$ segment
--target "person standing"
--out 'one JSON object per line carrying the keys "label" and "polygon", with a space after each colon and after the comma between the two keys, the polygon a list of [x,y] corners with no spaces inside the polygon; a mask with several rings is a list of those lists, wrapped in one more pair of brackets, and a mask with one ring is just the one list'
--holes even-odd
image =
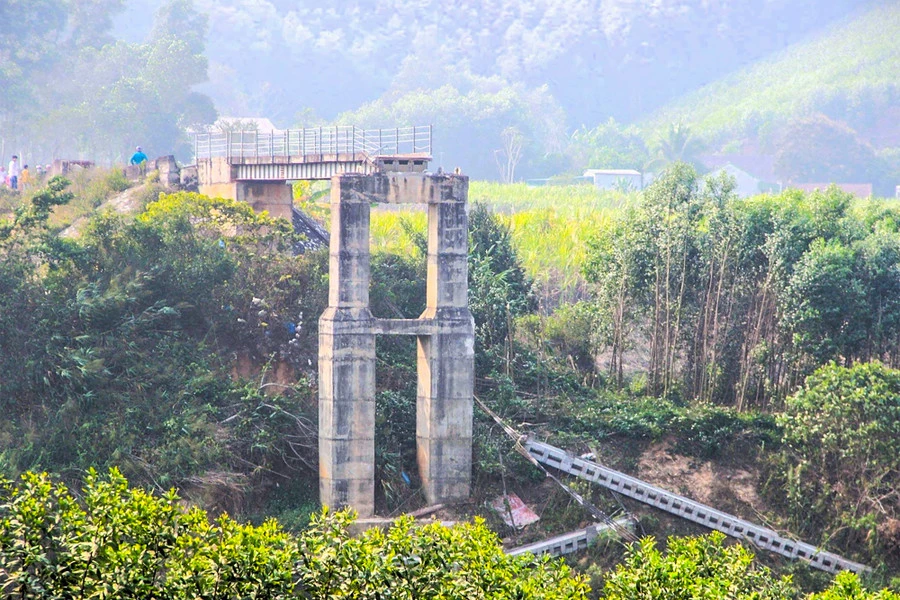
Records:
{"label": "person standing", "polygon": [[14,190],[18,190],[18,182],[19,172],[18,157],[17,155],[13,155],[8,168],[8,175],[10,188]]}
{"label": "person standing", "polygon": [[25,164],[22,169],[19,176],[19,182],[21,186],[22,191],[27,191],[30,187],[31,181],[31,177],[28,166],[29,165]]}
{"label": "person standing", "polygon": [[139,166],[140,172],[142,176],[145,172],[148,159],[147,155],[143,152],[141,146],[137,146],[135,152],[132,156],[130,160],[130,164]]}

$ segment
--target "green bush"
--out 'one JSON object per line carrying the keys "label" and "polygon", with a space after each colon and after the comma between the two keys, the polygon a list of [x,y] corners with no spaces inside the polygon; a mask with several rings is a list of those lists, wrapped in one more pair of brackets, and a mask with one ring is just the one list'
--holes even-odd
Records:
{"label": "green bush", "polygon": [[900,595],[886,589],[874,592],[870,592],[865,589],[860,581],[859,577],[855,574],[846,571],[838,574],[830,588],[820,593],[811,595],[808,600],[900,600]]}
{"label": "green bush", "polygon": [[90,472],[79,498],[44,474],[25,473],[17,484],[2,482],[0,504],[0,592],[9,599],[85,598],[162,598],[176,600],[244,598],[282,599],[433,598],[462,599],[482,598],[575,599],[586,597],[587,583],[557,559],[504,555],[496,537],[479,521],[449,528],[437,523],[417,527],[410,518],[398,519],[388,530],[372,529],[355,538],[349,534],[352,514],[323,512],[313,518],[310,528],[296,537],[284,532],[273,519],[258,526],[241,524],[224,515],[211,522],[203,510],[184,507],[173,491],[159,498],[133,487],[115,469],[105,478]]}
{"label": "green bush", "polygon": [[764,444],[770,447],[780,439],[780,432],[773,416],[755,412],[741,413],[732,408],[699,403],[687,407],[666,399],[643,396],[631,398],[622,393],[611,393],[603,391],[593,398],[571,403],[560,417],[563,422],[556,430],[577,434],[585,434],[597,439],[613,436],[657,440],[670,435],[677,440],[676,449],[684,454],[705,458],[744,452]]}
{"label": "green bush", "polygon": [[657,549],[653,538],[646,538],[634,545],[627,555],[625,565],[619,565],[606,581],[603,597],[612,600],[630,600],[638,598],[649,600],[688,600],[701,599],[718,600],[724,598],[732,600],[787,600],[797,597],[790,577],[775,578],[768,569],[755,564],[754,555],[740,545],[724,546],[725,535],[717,531],[707,536],[686,538],[668,538],[668,552],[664,554]]}
{"label": "green bush", "polygon": [[772,460],[769,491],[785,503],[796,531],[815,538],[829,539],[831,544],[849,550],[867,550],[871,555],[896,566],[900,557],[900,498],[896,492],[900,487],[900,372],[877,363],[861,363],[848,368],[831,364],[819,369],[807,379],[803,388],[786,400],[784,411],[777,419],[784,430],[784,443],[780,452]]}
{"label": "green bush", "polygon": [[79,501],[63,484],[54,484],[46,474],[24,473],[17,486],[5,481],[0,509],[0,588],[5,598],[28,599],[72,598],[162,598],[177,599],[248,598],[291,598],[294,590],[294,566],[299,554],[295,543],[273,520],[258,527],[239,524],[224,515],[211,523],[204,511],[196,508],[185,509],[173,491],[159,498],[138,489],[132,489],[118,472],[114,470],[104,479],[92,471],[87,477]]}
{"label": "green bush", "polygon": [[[730,600],[793,600],[802,597],[790,576],[776,577],[768,568],[757,565],[753,554],[740,544],[725,545],[725,534],[714,532],[708,535],[697,537],[669,538],[665,555],[658,550],[652,538],[646,538],[633,545],[627,554],[625,562],[607,576],[601,597],[611,600],[717,600],[726,598]],[[843,571],[837,575],[830,588],[820,593],[808,595],[806,600],[899,600],[900,596],[888,590],[872,592],[866,590],[857,575]]]}
{"label": "green bush", "polygon": [[[52,211],[72,199],[65,180],[56,177],[18,209],[12,224],[0,223],[0,372],[0,407],[7,418],[0,425],[0,470],[9,477],[30,469],[64,473],[116,465],[130,477],[160,486],[187,485],[203,487],[209,473],[212,483],[292,467],[315,472],[315,428],[306,379],[317,356],[315,319],[326,302],[325,254],[292,255],[293,234],[287,223],[257,215],[244,203],[185,193],[162,195],[133,219],[108,212],[94,216],[78,239],[57,238],[49,224]],[[297,385],[263,384],[252,371],[276,363],[283,377],[294,375]],[[256,382],[234,381],[236,356]]]}

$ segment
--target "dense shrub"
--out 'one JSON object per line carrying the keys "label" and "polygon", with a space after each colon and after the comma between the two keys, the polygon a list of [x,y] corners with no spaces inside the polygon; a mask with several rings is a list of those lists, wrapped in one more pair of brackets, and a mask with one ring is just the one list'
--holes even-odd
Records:
{"label": "dense shrub", "polygon": [[727,598],[735,600],[787,600],[797,596],[790,577],[775,578],[768,568],[755,565],[754,556],[741,545],[726,546],[724,533],[714,532],[708,536],[689,538],[669,538],[666,555],[659,551],[652,538],[646,538],[635,545],[628,553],[624,564],[617,567],[606,580],[603,597],[613,600],[630,600],[635,598],[676,600],[715,599]]}
{"label": "dense shrub", "polygon": [[900,417],[900,372],[877,363],[861,363],[848,368],[831,364],[821,368],[808,378],[803,388],[787,399],[784,410],[778,419],[784,430],[784,443],[780,452],[773,459],[770,491],[785,502],[796,530],[850,549],[866,548],[889,564],[897,565],[900,560]]}
{"label": "dense shrub", "polygon": [[[652,537],[643,539],[629,550],[625,562],[608,575],[601,597],[613,600],[715,600],[726,598],[730,600],[797,600],[803,597],[795,586],[790,576],[777,577],[766,567],[758,566],[752,553],[739,544],[726,545],[724,533],[714,532],[706,536],[681,538],[673,537],[669,538],[665,555],[658,550]],[[867,591],[856,574],[843,572],[837,575],[830,588],[820,593],[807,596],[807,600],[899,600],[900,596],[886,589],[875,592]]]}
{"label": "dense shrub", "polygon": [[[0,370],[0,404],[7,417],[0,426],[0,471],[11,476],[29,469],[78,474],[88,467],[118,466],[132,478],[166,487],[191,481],[200,486],[211,471],[215,480],[240,479],[255,469],[299,467],[314,463],[315,435],[305,375],[314,369],[317,330],[311,322],[321,311],[325,296],[324,255],[295,257],[292,252],[293,233],[287,224],[254,214],[248,204],[185,193],[163,195],[134,218],[108,213],[96,214],[78,240],[60,239],[48,224],[52,210],[72,199],[65,181],[57,177],[16,211],[13,221],[0,223]],[[260,369],[271,362],[293,367],[296,380],[271,386],[233,380],[235,357]]]}
{"label": "dense shrub", "polygon": [[398,520],[386,531],[372,528],[357,538],[349,535],[352,515],[325,511],[313,519],[310,528],[296,537],[284,532],[274,520],[258,526],[240,524],[225,515],[211,522],[200,508],[185,508],[173,491],[160,498],[131,487],[115,469],[106,478],[90,472],[79,497],[44,474],[25,473],[16,484],[3,481],[0,502],[0,593],[10,599],[92,598],[157,598],[194,600],[236,598],[305,598],[309,599],[406,598],[484,598],[571,599],[584,598],[588,589],[583,577],[574,575],[561,560],[504,555],[497,538],[479,522],[446,527],[438,523],[418,527],[408,518]]}
{"label": "dense shrub", "polygon": [[603,327],[598,328],[599,350],[605,352],[609,378],[624,387],[626,371],[638,361],[647,376],[647,391],[654,396],[693,398],[738,407],[768,409],[792,392],[815,368],[832,360],[848,365],[857,360],[882,360],[891,366],[900,366],[900,347],[896,333],[900,320],[900,245],[897,207],[887,204],[853,202],[852,197],[836,188],[805,194],[791,189],[776,197],[736,198],[732,181],[724,177],[701,179],[691,167],[676,163],[645,191],[639,204],[622,210],[615,222],[592,239],[584,269],[585,277],[595,285],[597,312]]}

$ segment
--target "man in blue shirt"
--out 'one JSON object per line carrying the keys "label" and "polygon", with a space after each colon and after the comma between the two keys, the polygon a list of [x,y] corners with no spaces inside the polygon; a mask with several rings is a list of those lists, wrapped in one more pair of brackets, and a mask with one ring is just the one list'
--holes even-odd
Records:
{"label": "man in blue shirt", "polygon": [[130,160],[130,165],[138,165],[142,174],[144,173],[148,159],[147,155],[143,153],[141,146],[137,146],[136,151],[132,156]]}

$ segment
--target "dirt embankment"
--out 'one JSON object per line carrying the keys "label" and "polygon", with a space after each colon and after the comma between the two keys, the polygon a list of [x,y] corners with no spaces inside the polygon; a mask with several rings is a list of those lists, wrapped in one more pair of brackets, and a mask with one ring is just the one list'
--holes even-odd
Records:
{"label": "dirt embankment", "polygon": [[648,447],[638,458],[636,477],[667,490],[677,493],[721,510],[755,521],[766,511],[766,505],[758,493],[759,474],[756,469],[728,466],[679,454],[673,450],[673,441],[663,440]]}
{"label": "dirt embankment", "polygon": [[[153,194],[156,186],[152,183],[138,185],[125,190],[114,195],[97,207],[96,212],[111,210],[120,214],[134,214],[141,210],[146,199]],[[89,216],[83,216],[78,218],[70,225],[61,231],[59,235],[64,238],[75,238],[79,236],[83,228],[89,220]]]}

